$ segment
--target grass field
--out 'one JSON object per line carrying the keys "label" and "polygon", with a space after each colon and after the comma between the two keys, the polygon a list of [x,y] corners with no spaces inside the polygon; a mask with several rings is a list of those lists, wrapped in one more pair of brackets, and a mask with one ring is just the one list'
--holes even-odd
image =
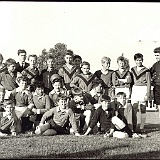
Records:
{"label": "grass field", "polygon": [[0,158],[11,159],[11,158],[18,159],[30,159],[28,158],[35,159],[51,158],[58,159],[160,159],[160,131],[158,123],[159,119],[156,112],[148,112],[147,115],[147,122],[145,127],[148,134],[148,138],[128,138],[124,139],[110,138],[104,138],[103,135],[90,135],[83,137],[76,137],[73,135],[68,135],[46,136],[40,136],[23,134],[16,137],[1,137],[0,144]]}

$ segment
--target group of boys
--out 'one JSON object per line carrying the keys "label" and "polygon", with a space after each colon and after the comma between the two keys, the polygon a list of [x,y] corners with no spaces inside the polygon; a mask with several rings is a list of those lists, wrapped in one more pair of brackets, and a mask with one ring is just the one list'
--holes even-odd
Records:
{"label": "group of boys", "polygon": [[[121,56],[117,58],[118,70],[110,70],[111,59],[108,57],[102,57],[101,61],[102,69],[98,70],[94,73],[90,73],[90,63],[83,61],[79,55],[74,55],[71,50],[68,49],[64,57],[66,63],[59,69],[55,69],[53,55],[48,55],[46,63],[47,64],[47,68],[41,71],[37,68],[37,55],[28,55],[28,64],[26,61],[27,54],[25,50],[22,49],[18,50],[19,62],[17,62],[13,59],[9,57],[3,65],[3,56],[1,55],[0,59],[2,59],[0,66],[0,96],[1,100],[0,113],[0,135],[4,136],[10,134],[15,136],[20,133],[24,133],[31,131],[38,135],[73,134],[77,136],[83,135],[103,133],[105,137],[140,137],[141,134],[145,132],[144,128],[146,117],[146,110],[147,102],[150,98],[151,94],[151,84],[154,88],[154,102],[160,111],[160,47],[154,50],[157,61],[150,69],[146,68],[143,64],[143,56],[140,52],[134,55],[136,66],[129,69],[125,57]],[[139,109],[141,116],[141,121],[139,131],[137,127],[137,113]],[[1,72],[1,65],[3,69]]]}

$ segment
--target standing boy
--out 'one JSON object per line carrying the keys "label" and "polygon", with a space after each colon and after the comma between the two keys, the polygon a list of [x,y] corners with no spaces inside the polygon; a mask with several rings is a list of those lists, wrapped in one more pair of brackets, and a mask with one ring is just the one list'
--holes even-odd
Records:
{"label": "standing boy", "polygon": [[154,102],[157,106],[159,111],[159,118],[160,116],[160,47],[157,48],[156,49],[155,47],[154,52],[157,62],[153,64],[153,65],[150,70],[152,82],[153,88],[154,86],[153,90],[154,98]]}
{"label": "standing boy", "polygon": [[31,92],[33,92],[35,88],[34,87],[34,83],[37,81],[39,81],[39,71],[37,67],[36,68],[37,62],[37,55],[33,54],[34,55],[30,55],[28,56],[29,66],[22,71],[22,75],[24,75],[28,77],[29,81],[29,87]]}
{"label": "standing boy", "polygon": [[70,83],[73,77],[78,73],[79,73],[79,68],[73,64],[73,52],[69,50],[68,49],[67,53],[66,53],[64,58],[66,62],[59,70],[58,73],[64,80],[64,84],[67,90],[68,90],[72,89],[70,87]]}
{"label": "standing boy", "polygon": [[105,94],[110,96],[112,100],[114,97],[113,98],[114,94],[114,91],[112,85],[112,76],[113,70],[108,69],[110,68],[111,59],[108,57],[104,57],[106,56],[102,57],[101,62],[102,68],[101,70],[97,70],[94,74],[100,79],[103,81],[104,88],[105,90]]}
{"label": "standing boy", "polygon": [[118,92],[122,92],[126,93],[127,97],[127,99],[129,99],[131,95],[131,84],[132,82],[131,73],[126,67],[126,62],[125,57],[121,56],[117,58],[118,70],[115,70],[112,75],[112,82],[115,89],[115,96]]}
{"label": "standing boy", "polygon": [[131,68],[131,72],[133,76],[133,81],[134,81],[132,89],[131,102],[133,106],[133,128],[134,132],[136,132],[137,124],[137,114],[138,108],[139,108],[141,115],[140,132],[144,132],[144,127],[146,119],[146,107],[148,100],[150,96],[151,90],[151,76],[148,68],[146,68],[143,64],[143,55],[140,53],[138,53],[134,55],[134,60],[136,64],[136,66]]}
{"label": "standing boy", "polygon": [[29,63],[25,62],[26,61],[26,57],[27,53],[24,49],[19,49],[18,52],[19,62],[16,63],[16,71],[21,73],[23,70],[29,66]]}
{"label": "standing boy", "polygon": [[83,63],[82,61],[81,67],[82,73],[76,75],[72,80],[70,84],[70,87],[73,88],[80,87],[84,91],[89,93],[92,88],[92,82],[96,77],[95,75],[90,72],[90,63],[85,61]]}
{"label": "standing boy", "polygon": [[44,90],[46,94],[50,94],[49,93],[53,88],[52,84],[51,83],[50,79],[53,74],[57,74],[58,72],[54,67],[54,57],[50,55],[47,57],[47,69],[42,70],[42,72],[41,72],[39,80],[41,80],[44,84]]}
{"label": "standing boy", "polygon": [[79,55],[74,55],[73,58],[73,64],[78,67],[80,67],[82,62],[82,57]]}

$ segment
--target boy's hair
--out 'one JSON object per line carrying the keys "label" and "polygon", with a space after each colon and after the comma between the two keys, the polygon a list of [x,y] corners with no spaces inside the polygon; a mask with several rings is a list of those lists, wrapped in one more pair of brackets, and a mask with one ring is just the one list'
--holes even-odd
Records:
{"label": "boy's hair", "polygon": [[106,101],[109,101],[110,103],[111,99],[110,96],[106,95],[104,95],[100,96],[100,100],[99,98],[100,102]]}
{"label": "boy's hair", "polygon": [[92,89],[93,89],[99,85],[100,83],[103,87],[103,81],[101,79],[95,78],[92,82]]}
{"label": "boy's hair", "polygon": [[117,64],[118,62],[119,61],[124,61],[125,63],[125,57],[121,56],[120,55],[117,59]]}
{"label": "boy's hair", "polygon": [[20,82],[21,81],[26,81],[28,85],[29,79],[26,75],[21,75],[21,76],[16,78],[16,79],[18,82],[19,84]]}
{"label": "boy's hair", "polygon": [[14,105],[13,104],[13,100],[9,99],[4,99],[3,106],[4,104],[4,108],[5,107],[10,104]]}
{"label": "boy's hair", "polygon": [[46,57],[46,60],[53,59],[54,61],[54,57],[50,54]]}
{"label": "boy's hair", "polygon": [[67,100],[67,96],[63,95],[65,94],[61,94],[57,97],[56,101],[59,102],[61,100]]}
{"label": "boy's hair", "polygon": [[134,60],[139,59],[137,58],[141,58],[143,62],[143,55],[140,53],[138,53],[134,55]]}
{"label": "boy's hair", "polygon": [[58,74],[53,74],[50,78],[51,83],[54,84],[56,82],[61,82],[62,80],[61,76]]}
{"label": "boy's hair", "polygon": [[158,47],[154,49],[154,53],[160,53],[160,47]]}
{"label": "boy's hair", "polygon": [[118,92],[116,95],[116,97],[120,97],[121,96],[126,97],[126,93],[122,92]]}
{"label": "boy's hair", "polygon": [[31,57],[35,57],[37,61],[38,56],[37,58],[37,55],[33,54],[30,54],[28,57],[28,61],[30,58]]}
{"label": "boy's hair", "polygon": [[4,59],[3,56],[0,52],[0,60],[1,58],[3,62]]}
{"label": "boy's hair", "polygon": [[73,57],[73,55],[74,55],[72,50],[66,50],[68,51],[64,54],[66,55],[64,56],[69,55]]}
{"label": "boy's hair", "polygon": [[36,88],[40,88],[44,89],[44,83],[41,81],[37,81],[34,85],[36,90]]}
{"label": "boy's hair", "polygon": [[11,64],[16,64],[16,61],[14,59],[10,58],[6,60],[5,64],[8,66],[13,65]]}
{"label": "boy's hair", "polygon": [[17,53],[19,57],[20,52],[21,53],[25,53],[26,54],[28,53],[23,49],[19,49]]}
{"label": "boy's hair", "polygon": [[73,57],[73,61],[77,58],[81,60],[82,62],[82,57],[79,55],[74,55]]}
{"label": "boy's hair", "polygon": [[88,65],[90,68],[90,63],[86,61],[84,61],[81,63],[81,67],[84,65]]}
{"label": "boy's hair", "polygon": [[110,63],[111,61],[112,60],[108,57],[104,56],[103,58],[102,56],[101,63],[107,62],[106,61]]}

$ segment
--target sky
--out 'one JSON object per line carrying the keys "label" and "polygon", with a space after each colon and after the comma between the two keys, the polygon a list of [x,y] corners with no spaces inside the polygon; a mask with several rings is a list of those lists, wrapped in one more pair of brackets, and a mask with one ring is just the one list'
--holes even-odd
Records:
{"label": "sky", "polygon": [[135,65],[134,59],[133,58],[135,53],[142,53],[144,57],[144,65],[147,67],[151,67],[155,61],[153,49],[160,46],[160,23],[159,19],[160,15],[160,3],[154,2],[24,2],[0,1],[0,52],[4,57],[4,61],[9,58],[13,58],[18,62],[17,49],[24,49],[27,51],[27,55],[32,54],[40,55],[43,49],[49,50],[49,49],[54,47],[57,43],[63,43],[67,45],[67,49],[71,49],[76,54],[80,55],[84,61],[88,61],[91,65],[91,71],[93,72],[101,68],[101,59],[103,56],[107,56],[111,58],[111,69],[117,69],[117,58],[124,53],[124,56],[129,59],[130,65],[131,67]]}

